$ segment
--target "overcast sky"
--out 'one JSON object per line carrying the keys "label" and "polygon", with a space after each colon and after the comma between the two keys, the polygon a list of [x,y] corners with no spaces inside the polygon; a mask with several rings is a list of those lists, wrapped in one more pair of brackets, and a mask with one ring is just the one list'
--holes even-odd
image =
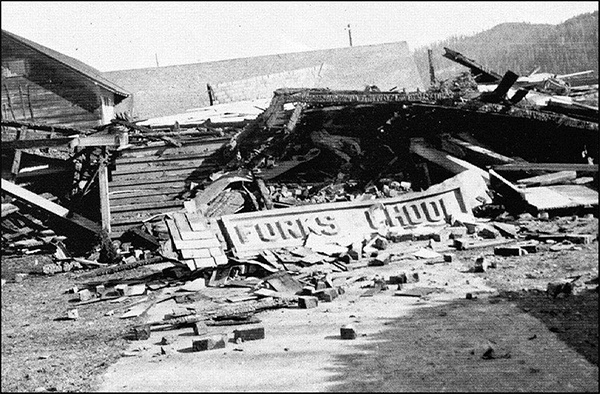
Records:
{"label": "overcast sky", "polygon": [[344,47],[349,45],[347,25],[351,26],[353,46],[402,41],[407,41],[411,50],[456,35],[468,35],[483,31],[503,22],[521,22],[557,24],[579,14],[598,10],[598,1],[539,1],[416,2],[401,1],[337,2],[316,1],[248,2],[179,2],[137,1],[60,2],[6,1],[1,1],[1,26],[6,30],[78,59],[102,71],[150,67],[156,67],[156,57],[160,66],[211,61],[261,55]]}

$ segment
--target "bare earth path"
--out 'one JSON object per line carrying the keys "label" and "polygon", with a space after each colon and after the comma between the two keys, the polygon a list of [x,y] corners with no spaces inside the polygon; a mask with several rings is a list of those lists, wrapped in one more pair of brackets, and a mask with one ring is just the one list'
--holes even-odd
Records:
{"label": "bare earth path", "polygon": [[[375,274],[385,277],[403,271],[410,273],[418,271],[421,281],[410,286],[442,288],[423,299],[394,296],[395,286],[372,297],[360,297],[366,290],[359,288],[369,282],[355,282],[345,294],[330,303],[320,303],[316,309],[283,309],[263,312],[258,315],[266,332],[265,339],[237,344],[230,341],[225,349],[191,353],[192,329],[153,331],[149,340],[132,342],[130,349],[135,356],[122,358],[107,371],[98,391],[406,391],[598,391],[598,367],[574,347],[560,339],[569,328],[552,327],[514,300],[498,296],[498,292],[485,285],[487,276],[462,272],[470,260],[466,256],[461,262],[426,266],[422,261],[405,261],[382,267],[361,269],[360,273],[371,279]],[[510,274],[517,286],[522,286],[523,273],[515,263],[525,264],[527,260],[502,260],[491,275]],[[352,323],[360,334],[356,340],[340,340],[340,326]],[[597,265],[597,257],[588,258],[598,251],[596,242],[589,254],[582,257],[584,271]],[[177,334],[177,342],[163,347],[168,354],[161,356],[159,342],[165,334]],[[158,319],[176,305],[166,303],[153,312]],[[571,324],[588,324],[580,312],[574,312]],[[234,327],[210,327],[213,331],[231,334]],[[488,347],[494,348],[495,359],[481,358]],[[591,298],[597,308],[597,292],[587,291],[587,299]],[[594,330],[597,344],[597,310],[595,326],[580,326],[584,330]],[[552,305],[578,301],[572,298],[554,300]],[[467,292],[477,294],[476,300],[464,299]],[[545,267],[543,258],[537,257],[536,267]],[[536,288],[544,288],[542,279]]]}

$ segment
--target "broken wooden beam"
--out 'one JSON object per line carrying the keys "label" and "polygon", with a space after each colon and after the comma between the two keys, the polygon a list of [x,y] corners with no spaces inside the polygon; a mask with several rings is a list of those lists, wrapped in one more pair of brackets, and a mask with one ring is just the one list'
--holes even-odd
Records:
{"label": "broken wooden beam", "polygon": [[561,171],[558,172],[525,178],[517,180],[517,184],[525,185],[529,187],[536,186],[542,186],[558,184],[568,182],[573,180],[577,178],[576,171]]}
{"label": "broken wooden beam", "polygon": [[13,121],[8,121],[2,120],[0,123],[1,126],[12,127],[18,128],[25,127],[28,129],[35,130],[55,132],[61,134],[71,135],[76,134],[85,134],[85,130],[63,127],[59,126],[45,125],[30,123],[21,122]]}
{"label": "broken wooden beam", "polygon": [[566,171],[589,172],[598,172],[598,164],[561,163],[532,163],[514,162],[508,164],[491,166],[496,171]]}
{"label": "broken wooden beam", "polygon": [[482,169],[468,162],[455,157],[451,155],[428,146],[423,138],[411,138],[410,149],[411,152],[429,161],[434,163],[447,170],[455,174],[458,174],[468,170],[475,170],[489,185],[490,178],[488,173]]}
{"label": "broken wooden beam", "polygon": [[24,188],[2,178],[1,183],[1,187],[3,191],[35,207],[43,210],[53,215],[67,220],[73,224],[86,231],[92,232],[96,234],[100,233],[101,229],[100,225],[86,218],[75,213],[71,213],[68,209],[62,206],[48,200]]}
{"label": "broken wooden beam", "polygon": [[76,135],[75,137],[44,138],[42,139],[22,139],[11,141],[2,141],[2,150],[26,149],[39,148],[44,148],[62,146],[71,144],[75,139]]}
{"label": "broken wooden beam", "polygon": [[502,155],[480,146],[452,137],[446,137],[445,141],[458,146],[465,151],[467,158],[471,157],[481,160],[483,164],[487,165],[488,164],[493,165],[507,164],[515,162],[513,158]]}

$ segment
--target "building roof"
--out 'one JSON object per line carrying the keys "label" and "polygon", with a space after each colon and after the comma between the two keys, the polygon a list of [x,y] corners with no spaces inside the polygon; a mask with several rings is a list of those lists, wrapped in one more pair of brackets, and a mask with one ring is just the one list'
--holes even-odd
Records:
{"label": "building roof", "polygon": [[127,97],[130,95],[127,91],[108,79],[98,70],[76,59],[39,44],[10,32],[2,29],[2,40],[8,38],[16,41],[34,50],[35,51],[47,56],[89,79],[105,89],[123,98]]}
{"label": "building roof", "polygon": [[124,102],[133,101],[136,118],[143,119],[170,115],[184,112],[190,109],[208,106],[207,82],[214,88],[219,102],[223,102],[223,91],[238,98],[226,101],[251,100],[262,97],[244,97],[244,91],[250,95],[253,91],[260,90],[272,92],[278,88],[319,88],[342,89],[364,89],[366,85],[376,85],[383,90],[406,88],[408,90],[425,89],[406,42],[394,42],[383,44],[369,45],[261,56],[192,64],[112,71],[103,74],[132,91],[132,97]]}

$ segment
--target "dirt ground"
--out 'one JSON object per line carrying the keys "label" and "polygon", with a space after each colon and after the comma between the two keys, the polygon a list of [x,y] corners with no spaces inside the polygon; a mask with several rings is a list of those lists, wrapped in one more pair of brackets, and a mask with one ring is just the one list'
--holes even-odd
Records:
{"label": "dirt ground", "polygon": [[[140,320],[121,320],[103,313],[116,306],[104,302],[81,307],[79,321],[56,321],[69,307],[66,289],[82,280],[77,272],[48,277],[30,276],[20,283],[11,283],[10,274],[26,267],[27,263],[2,258],[2,277],[10,280],[2,287],[2,390],[9,391],[214,391],[598,391],[598,285],[583,283],[598,276],[598,242],[555,253],[545,244],[538,253],[517,257],[494,257],[493,248],[456,252],[454,262],[429,264],[427,260],[403,259],[382,267],[366,267],[344,273],[351,277],[364,276],[367,280],[352,283],[342,295],[330,303],[322,302],[314,309],[285,308],[257,313],[258,325],[209,327],[210,332],[228,334],[227,348],[201,352],[190,351],[194,336],[191,328],[153,332],[147,341],[128,341],[123,338],[128,328]],[[433,292],[420,298],[398,296],[396,284],[370,297],[361,297],[376,274],[385,278],[402,272],[419,275],[419,282],[404,285],[403,290],[419,289]],[[549,298],[545,293],[547,282],[578,276],[574,294],[568,297]],[[263,325],[266,339],[235,344],[232,330]],[[148,319],[160,319],[179,305],[171,300],[151,308]],[[241,288],[207,288],[204,293],[211,296],[240,295],[248,290]],[[467,272],[479,255],[497,266],[482,273]],[[359,334],[356,340],[341,340],[340,326],[352,323]],[[151,266],[127,273],[133,277],[150,272]],[[160,345],[162,337],[174,335],[173,344]],[[490,348],[494,350],[490,359],[482,357]],[[474,299],[465,299],[468,292],[474,295]]]}

